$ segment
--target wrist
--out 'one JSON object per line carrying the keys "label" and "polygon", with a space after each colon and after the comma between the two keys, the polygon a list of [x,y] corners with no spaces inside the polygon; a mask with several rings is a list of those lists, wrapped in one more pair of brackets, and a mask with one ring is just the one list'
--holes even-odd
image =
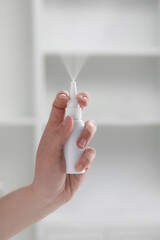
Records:
{"label": "wrist", "polygon": [[45,190],[34,182],[30,185],[30,190],[34,198],[37,203],[37,207],[40,209],[42,209],[47,212],[50,213],[52,212],[64,204],[63,199],[63,197],[61,197],[61,194],[53,195],[55,194],[48,193],[48,192],[45,188]]}
{"label": "wrist", "polygon": [[36,202],[38,206],[43,208],[47,206],[51,201],[52,200],[46,197],[48,196],[46,196],[44,191],[43,190],[43,189],[33,182],[30,186],[30,191],[33,197],[33,198]]}

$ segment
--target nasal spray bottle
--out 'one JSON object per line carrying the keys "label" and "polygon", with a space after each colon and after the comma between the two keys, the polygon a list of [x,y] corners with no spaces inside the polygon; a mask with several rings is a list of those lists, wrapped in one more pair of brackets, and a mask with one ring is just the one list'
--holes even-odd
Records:
{"label": "nasal spray bottle", "polygon": [[73,130],[71,134],[67,140],[64,146],[63,150],[66,163],[66,173],[69,174],[78,174],[85,173],[85,170],[81,171],[82,172],[77,172],[74,167],[76,163],[81,157],[85,149],[81,149],[77,147],[76,143],[85,125],[83,120],[82,119],[82,113],[81,108],[77,102],[77,98],[76,100],[77,94],[77,90],[76,81],[74,80],[71,81],[70,92],[70,99],[67,104],[67,106],[65,112],[65,116],[67,116],[69,115],[73,117],[74,121],[74,125]]}

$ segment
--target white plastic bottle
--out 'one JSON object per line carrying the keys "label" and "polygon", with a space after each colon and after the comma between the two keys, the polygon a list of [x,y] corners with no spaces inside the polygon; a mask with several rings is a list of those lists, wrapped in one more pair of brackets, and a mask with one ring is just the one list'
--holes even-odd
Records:
{"label": "white plastic bottle", "polygon": [[65,159],[66,165],[66,173],[69,174],[78,174],[85,173],[85,170],[81,171],[82,172],[77,172],[74,167],[75,167],[76,162],[79,160],[83,153],[85,149],[81,149],[77,147],[76,143],[85,125],[83,120],[82,119],[82,112],[80,107],[76,100],[77,92],[76,81],[71,81],[70,94],[70,99],[68,102],[67,107],[65,112],[65,116],[67,116],[69,115],[73,117],[74,121],[74,125],[73,130],[71,134],[64,145],[63,151]]}

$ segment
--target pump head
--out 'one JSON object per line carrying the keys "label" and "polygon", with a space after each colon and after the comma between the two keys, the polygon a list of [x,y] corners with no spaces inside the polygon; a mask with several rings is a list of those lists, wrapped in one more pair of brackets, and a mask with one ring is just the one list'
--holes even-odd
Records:
{"label": "pump head", "polygon": [[67,104],[66,113],[66,115],[70,115],[71,116],[75,119],[81,119],[81,109],[77,101],[77,88],[76,81],[74,80],[71,81],[70,90],[70,99]]}

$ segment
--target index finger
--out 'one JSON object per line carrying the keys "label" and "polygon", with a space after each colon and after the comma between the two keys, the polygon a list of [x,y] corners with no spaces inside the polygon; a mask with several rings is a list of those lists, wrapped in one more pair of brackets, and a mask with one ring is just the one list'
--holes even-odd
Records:
{"label": "index finger", "polygon": [[48,122],[49,123],[51,123],[53,128],[55,128],[64,120],[65,110],[65,109],[67,105],[67,103],[70,97],[69,98],[69,93],[67,91],[63,90],[59,91],[61,92],[58,92],[52,106],[52,108]]}
{"label": "index finger", "polygon": [[77,95],[77,100],[79,104],[82,109],[88,105],[89,104],[89,100],[90,98],[89,93],[85,92],[82,92]]}

